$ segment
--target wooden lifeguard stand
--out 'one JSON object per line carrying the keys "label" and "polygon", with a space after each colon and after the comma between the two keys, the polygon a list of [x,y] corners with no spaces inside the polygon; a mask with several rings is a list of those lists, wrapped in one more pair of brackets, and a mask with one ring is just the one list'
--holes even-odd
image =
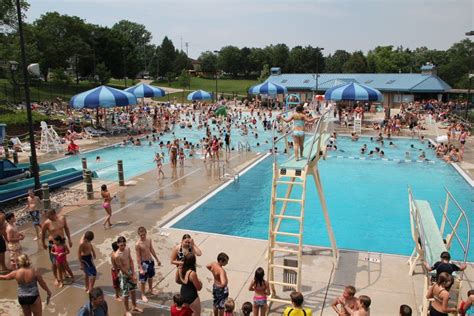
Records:
{"label": "wooden lifeguard stand", "polygon": [[[441,224],[439,227],[429,202],[425,200],[415,200],[412,191],[409,187],[408,192],[411,229],[412,235],[415,245],[413,252],[408,261],[409,267],[409,275],[413,275],[415,269],[418,262],[425,263],[431,267],[438,261],[442,252],[446,251],[450,251],[453,241],[457,242],[463,254],[463,262],[467,263],[470,241],[470,226],[468,218],[465,212],[447,188],[445,188],[446,194],[446,200],[443,208],[441,206],[442,216]],[[422,316],[428,316],[429,301],[426,297],[431,281],[433,274],[422,264],[424,276],[424,287],[422,299],[422,303],[419,309]],[[458,306],[462,285],[463,271],[455,277],[455,282],[450,291],[450,302],[454,301],[454,305]],[[466,227],[466,234],[459,237],[458,230],[463,222]],[[450,205],[454,205],[454,211],[459,212],[449,217],[448,213]],[[448,229],[445,228],[448,223]]]}
{"label": "wooden lifeguard stand", "polygon": [[[332,249],[333,262],[337,266],[339,255],[329,215],[318,168],[318,161],[324,156],[326,149],[326,143],[329,137],[327,130],[329,109],[320,118],[312,135],[305,142],[303,159],[297,161],[294,155],[290,154],[287,138],[291,131],[278,138],[273,137],[273,149],[277,148],[275,144],[284,138],[288,157],[284,162],[280,163],[274,153],[273,172],[269,225],[268,268],[268,278],[271,288],[271,294],[268,299],[270,303],[275,302],[290,304],[290,300],[278,297],[275,286],[280,286],[284,289],[293,289],[297,291],[301,290],[304,219],[306,192],[308,176],[312,176],[315,183]],[[284,276],[278,280],[276,273],[277,269],[283,272],[277,276]],[[279,195],[282,191],[286,192],[283,196]],[[282,254],[286,254],[285,259],[281,258]],[[280,240],[286,238],[290,240]]]}

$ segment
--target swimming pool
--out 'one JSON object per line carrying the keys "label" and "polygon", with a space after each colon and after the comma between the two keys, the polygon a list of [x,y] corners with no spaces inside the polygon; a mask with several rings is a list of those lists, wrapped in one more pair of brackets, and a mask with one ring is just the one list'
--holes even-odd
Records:
{"label": "swimming pool", "polygon": [[[187,128],[181,128],[177,125],[173,131],[175,135],[168,133],[160,137],[160,141],[149,144],[147,138],[142,138],[142,146],[127,145],[123,147],[117,144],[112,146],[79,154],[51,162],[55,166],[57,170],[62,170],[68,168],[82,169],[81,158],[87,158],[88,166],[89,169],[96,172],[99,178],[115,181],[118,180],[117,167],[117,160],[122,160],[125,173],[125,178],[128,179],[153,169],[157,167],[154,162],[155,153],[160,152],[164,152],[166,162],[168,154],[166,147],[162,149],[158,146],[161,140],[165,145],[167,141],[172,141],[175,137],[180,139],[189,141],[196,145],[205,135],[205,129]],[[247,142],[250,146],[252,151],[267,151],[271,148],[271,144],[264,142],[271,140],[272,131],[268,130],[264,130],[261,120],[257,119],[257,132],[258,136],[257,138],[251,129],[247,135],[243,135],[234,128],[231,134],[231,146],[236,152],[238,149],[239,142],[245,145]],[[217,127],[209,121],[212,135],[217,135]],[[198,158],[201,150],[196,149]],[[243,118],[250,116],[247,114],[243,114]],[[95,160],[99,156],[101,160]]]}
{"label": "swimming pool", "polygon": [[[319,163],[320,171],[329,212],[337,243],[339,248],[406,255],[410,255],[414,246],[410,230],[407,189],[410,185],[416,198],[429,200],[439,222],[442,214],[438,206],[444,203],[445,197],[444,185],[449,189],[466,211],[471,223],[474,221],[474,191],[453,167],[437,159],[425,144],[408,139],[397,139],[393,141],[397,147],[389,148],[385,145],[386,160],[376,159],[367,159],[367,155],[359,155],[359,149],[365,142],[370,149],[380,145],[364,138],[354,143],[348,138],[341,138],[337,140],[338,150],[329,152],[329,156],[366,158],[366,160],[345,158],[329,158]],[[169,223],[174,228],[185,229],[260,239],[267,239],[272,175],[272,158],[267,158],[240,177],[239,183],[229,185],[197,208],[175,223]],[[304,243],[309,245],[330,246],[314,183],[311,179],[307,188],[305,207]],[[407,150],[413,155],[419,153],[419,149],[426,150],[427,158],[435,162],[405,162],[404,155]],[[466,233],[466,227],[460,227],[459,232],[461,236]],[[453,245],[454,257],[460,253]],[[471,250],[469,260],[474,262],[474,255]],[[294,196],[300,193],[296,189]],[[280,197],[285,192],[279,192]]]}

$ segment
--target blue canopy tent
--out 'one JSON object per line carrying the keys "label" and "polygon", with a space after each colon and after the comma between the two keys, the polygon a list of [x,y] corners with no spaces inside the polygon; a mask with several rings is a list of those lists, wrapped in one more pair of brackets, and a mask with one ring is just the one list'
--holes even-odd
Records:
{"label": "blue canopy tent", "polygon": [[137,98],[154,97],[161,97],[166,95],[166,93],[163,89],[156,87],[144,83],[140,83],[136,85],[126,89],[124,91],[134,94]]}
{"label": "blue canopy tent", "polygon": [[376,89],[353,82],[351,83],[342,85],[331,88],[326,91],[324,96],[326,100],[341,101],[382,101],[383,97],[382,93]]}
{"label": "blue canopy tent", "polygon": [[264,82],[264,83],[257,85],[253,86],[248,90],[249,94],[255,94],[253,95],[260,94],[272,95],[283,94],[287,94],[287,88],[270,82]]}
{"label": "blue canopy tent", "polygon": [[191,101],[200,100],[208,100],[212,99],[212,95],[210,93],[203,90],[197,90],[188,94],[187,99],[187,100]]}

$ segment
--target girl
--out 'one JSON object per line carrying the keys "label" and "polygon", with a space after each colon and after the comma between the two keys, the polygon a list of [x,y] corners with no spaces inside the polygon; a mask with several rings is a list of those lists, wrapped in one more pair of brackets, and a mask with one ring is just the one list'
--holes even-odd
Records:
{"label": "girl", "polygon": [[184,150],[183,148],[180,148],[179,153],[179,160],[180,166],[184,166],[184,161],[185,157]]}
{"label": "girl", "polygon": [[65,285],[63,283],[64,281],[64,277],[66,270],[67,263],[67,259],[66,256],[70,253],[69,249],[65,243],[65,238],[62,237],[58,235],[54,239],[54,244],[51,252],[54,256],[55,254],[55,259],[58,271],[58,280],[59,282],[58,287],[61,288]]}
{"label": "girl", "polygon": [[162,169],[163,165],[163,160],[160,154],[158,153],[155,154],[154,162],[156,163],[158,171],[158,178],[160,177],[160,173],[164,179],[165,176],[164,173]]}
{"label": "girl", "polygon": [[252,308],[252,303],[248,302],[244,302],[242,306],[241,311],[243,315],[244,316],[250,316],[250,315],[252,312],[253,306]]}
{"label": "girl", "polygon": [[277,117],[278,120],[282,120],[287,123],[294,121],[293,130],[293,136],[295,147],[294,145],[295,151],[295,157],[298,162],[303,156],[304,148],[305,134],[304,130],[305,122],[312,122],[316,121],[319,117],[308,118],[303,112],[303,105],[298,105],[295,110],[296,111],[288,120],[280,116]]}
{"label": "girl", "polygon": [[216,160],[219,161],[219,142],[216,136],[213,136],[212,143],[211,142],[211,147],[213,155],[213,159],[214,161],[214,157],[218,159]]}
{"label": "girl", "polygon": [[448,316],[448,313],[456,313],[458,309],[454,308],[448,307],[449,295],[449,291],[454,281],[452,276],[446,272],[441,272],[438,276],[437,282],[429,288],[428,293],[426,297],[429,299],[434,299],[431,303],[429,310],[431,316]]}
{"label": "girl", "polygon": [[107,215],[103,223],[104,228],[109,228],[112,226],[111,219],[112,212],[111,205],[111,201],[112,199],[107,189],[107,185],[103,184],[101,187],[101,195],[104,200],[103,203],[103,207],[106,211]]}
{"label": "girl", "polygon": [[267,307],[267,295],[270,295],[270,287],[268,281],[265,281],[264,278],[265,273],[263,268],[259,267],[255,272],[254,280],[251,283],[249,287],[249,291],[254,291],[253,315],[256,316],[260,315],[262,316],[266,315]]}
{"label": "girl", "polygon": [[224,316],[234,316],[235,303],[233,299],[232,298],[228,298],[225,303],[224,306]]}
{"label": "girl", "polygon": [[193,312],[193,316],[200,316],[201,312],[201,304],[200,299],[198,293],[202,288],[202,283],[199,279],[196,272],[196,257],[193,253],[188,253],[184,258],[183,265],[177,269],[175,280],[179,284],[181,284],[181,288],[180,293],[184,303],[183,305],[191,308]]}

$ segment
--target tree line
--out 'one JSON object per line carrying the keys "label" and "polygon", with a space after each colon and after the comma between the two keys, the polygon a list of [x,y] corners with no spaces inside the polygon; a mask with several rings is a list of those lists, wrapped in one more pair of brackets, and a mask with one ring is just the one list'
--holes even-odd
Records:
{"label": "tree line", "polygon": [[[85,78],[103,83],[107,82],[110,78],[135,78],[141,74],[171,81],[183,76],[187,70],[193,69],[192,60],[182,51],[176,48],[171,40],[165,36],[160,45],[151,44],[152,35],[144,25],[125,20],[119,21],[110,28],[88,23],[79,17],[60,14],[56,12],[48,12],[33,22],[24,25],[24,29],[28,58],[30,62],[39,62],[44,80],[54,79],[63,81],[74,80],[78,82]],[[269,74],[270,67],[280,67],[283,73],[416,73],[424,63],[431,62],[437,66],[439,76],[454,88],[466,88],[468,84],[468,74],[472,64],[473,43],[469,38],[453,44],[448,50],[437,50],[421,47],[411,50],[407,48],[391,46],[378,46],[366,53],[360,51],[350,52],[340,49],[325,57],[320,47],[304,46],[289,47],[285,44],[270,45],[263,48],[236,47],[231,45],[223,47],[218,51],[205,51],[199,56],[198,61],[203,75],[211,77],[224,75],[236,78],[256,78],[265,79]],[[0,60],[20,60],[19,45],[13,1],[5,0],[0,7]],[[0,76],[7,78],[11,75],[5,66],[1,71]],[[28,7],[28,2],[21,0],[25,12]],[[65,75],[65,68],[73,76]]]}

